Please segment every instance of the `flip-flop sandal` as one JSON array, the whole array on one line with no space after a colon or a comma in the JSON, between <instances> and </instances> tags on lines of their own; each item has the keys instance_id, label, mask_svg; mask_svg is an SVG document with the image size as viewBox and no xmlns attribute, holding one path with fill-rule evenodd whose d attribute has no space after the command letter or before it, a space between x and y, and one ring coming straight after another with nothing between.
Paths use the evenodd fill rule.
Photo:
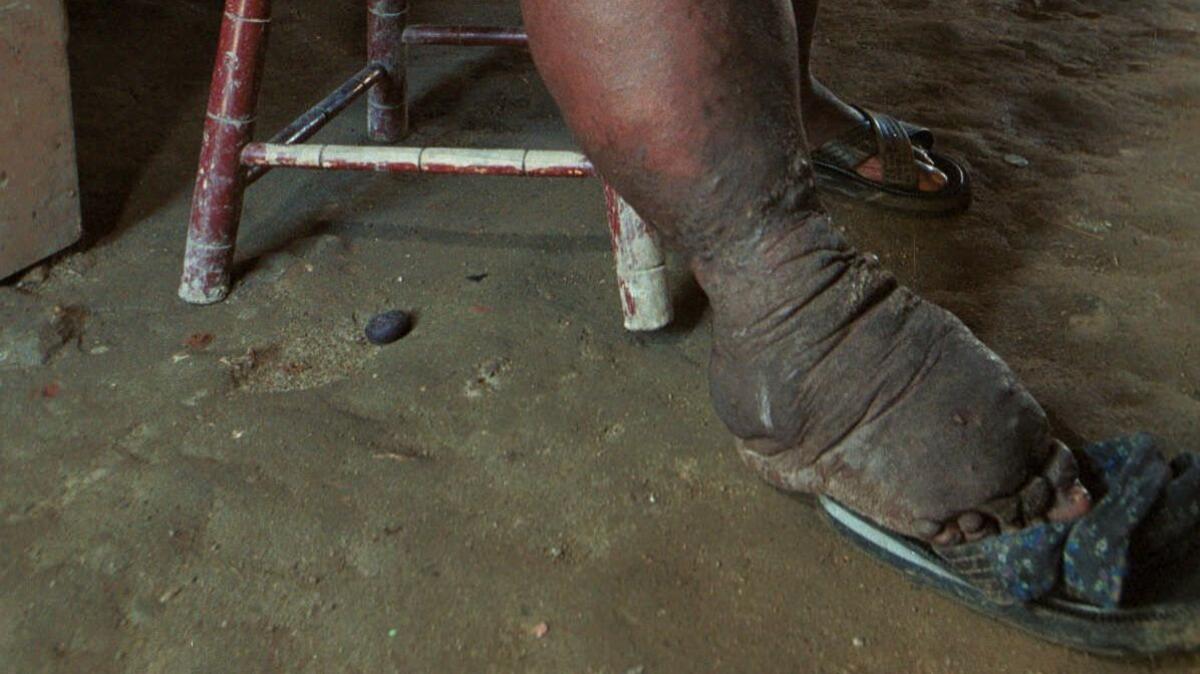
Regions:
<instances>
[{"instance_id":1,"label":"flip-flop sandal","mask_svg":"<svg viewBox=\"0 0 1200 674\"><path fill-rule=\"evenodd\" d=\"M1116 448L1150 456L1155 465L1134 465L1127 455L1105 468L1113 480L1142 476L1131 491L1112 490L1095 504L1091 514L1078 522L1036 526L976 543L937 549L885 529L825 496L818 501L833 527L874 558L905 573L911 579L992 618L1059 645L1104 655L1156 655L1200 650L1200 557L1196 553L1200 461L1192 454L1172 462L1174 479L1146 435L1089 447L1088 457ZM1168 546L1156 540L1156 529L1175 537ZM1041 588L1030 591L1029 579L1048 578ZM1159 550L1130 551L1129 540L1138 548L1159 544ZM1040 550L1030 553L1030 543ZM1129 575L1131 555L1134 574Z\"/></svg>"},{"instance_id":2,"label":"flip-flop sandal","mask_svg":"<svg viewBox=\"0 0 1200 674\"><path fill-rule=\"evenodd\" d=\"M863 118L860 124L844 132L813 151L811 155L818 189L890 209L930 215L951 214L965 210L971 203L971 186L968 172L956 161L933 150L934 136L929 130L886 115L854 106ZM947 183L942 189L932 192L920 190L914 148L925 150L936 167L946 175ZM876 182L861 176L856 170L866 159L878 156L883 166L883 182Z\"/></svg>"}]
</instances>

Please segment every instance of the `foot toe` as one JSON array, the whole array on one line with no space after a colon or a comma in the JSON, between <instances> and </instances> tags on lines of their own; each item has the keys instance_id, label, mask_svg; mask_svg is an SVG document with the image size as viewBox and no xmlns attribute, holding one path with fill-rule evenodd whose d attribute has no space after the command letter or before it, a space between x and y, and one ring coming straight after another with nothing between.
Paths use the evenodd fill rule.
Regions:
<instances>
[{"instance_id":1,"label":"foot toe","mask_svg":"<svg viewBox=\"0 0 1200 674\"><path fill-rule=\"evenodd\" d=\"M1080 469L1078 461L1073 452L1061 441L1053 440L1050 457L1042 474L1050 487L1051 498L1044 514L1045 518L1051 521L1069 521L1080 518L1091 510L1092 501L1090 493L1080 480Z\"/></svg>"},{"instance_id":2,"label":"foot toe","mask_svg":"<svg viewBox=\"0 0 1200 674\"><path fill-rule=\"evenodd\" d=\"M984 516L977 512L969 511L959 516L957 520L957 524L964 534L971 534L976 533L983 529L986 523Z\"/></svg>"},{"instance_id":3,"label":"foot toe","mask_svg":"<svg viewBox=\"0 0 1200 674\"><path fill-rule=\"evenodd\" d=\"M1055 522L1073 521L1085 515L1090 511L1092 503L1090 492L1080 483L1076 482L1073 486L1056 492L1055 504L1046 512L1046 519Z\"/></svg>"},{"instance_id":4,"label":"foot toe","mask_svg":"<svg viewBox=\"0 0 1200 674\"><path fill-rule=\"evenodd\" d=\"M918 190L925 192L936 192L948 186L949 180L945 173L934 166L931 159L923 152L915 156L918 173ZM873 182L883 182L883 163L878 157L871 157L858 166L856 170L863 177Z\"/></svg>"},{"instance_id":5,"label":"foot toe","mask_svg":"<svg viewBox=\"0 0 1200 674\"><path fill-rule=\"evenodd\" d=\"M966 542L973 542L996 534L998 529L994 521L979 512L969 511L960 515L956 522Z\"/></svg>"},{"instance_id":6,"label":"foot toe","mask_svg":"<svg viewBox=\"0 0 1200 674\"><path fill-rule=\"evenodd\" d=\"M1072 487L1079 478L1079 465L1074 455L1068 447L1060 441L1053 439L1050 459L1047 463L1043 474L1053 487L1057 490Z\"/></svg>"},{"instance_id":7,"label":"foot toe","mask_svg":"<svg viewBox=\"0 0 1200 674\"><path fill-rule=\"evenodd\" d=\"M921 174L918 183L920 191L929 192L936 192L945 188L949 182L947 175L933 165L931 161L927 163L923 161L918 161L918 169Z\"/></svg>"},{"instance_id":8,"label":"foot toe","mask_svg":"<svg viewBox=\"0 0 1200 674\"><path fill-rule=\"evenodd\" d=\"M1050 509L1054 501L1054 492L1049 481L1043 477L1039 476L1032 479L1021 491L1019 495L1022 515L1026 521L1041 517Z\"/></svg>"},{"instance_id":9,"label":"foot toe","mask_svg":"<svg viewBox=\"0 0 1200 674\"><path fill-rule=\"evenodd\" d=\"M946 525L931 541L934 545L941 546L951 546L963 543L966 539L957 522L953 522Z\"/></svg>"},{"instance_id":10,"label":"foot toe","mask_svg":"<svg viewBox=\"0 0 1200 674\"><path fill-rule=\"evenodd\" d=\"M941 523L926 519L919 519L913 522L913 532L919 537L925 540L930 541L937 537L942 531L945 526Z\"/></svg>"}]
</instances>

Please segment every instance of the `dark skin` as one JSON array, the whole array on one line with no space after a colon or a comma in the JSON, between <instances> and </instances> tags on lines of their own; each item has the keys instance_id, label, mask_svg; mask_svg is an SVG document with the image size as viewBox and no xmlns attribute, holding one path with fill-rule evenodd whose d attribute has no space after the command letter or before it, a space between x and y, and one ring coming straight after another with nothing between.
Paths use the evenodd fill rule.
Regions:
<instances>
[{"instance_id":1,"label":"dark skin","mask_svg":"<svg viewBox=\"0 0 1200 674\"><path fill-rule=\"evenodd\" d=\"M710 371L712 396L719 415L736 437L743 457L771 483L789 490L827 494L896 531L946 546L1046 519L1071 519L1087 511L1088 496L1078 482L1073 455L1051 437L1044 412L1006 366L953 316L899 285L873 258L855 251L833 227L815 192L804 114L824 109L812 134L837 126L836 98L825 95L806 70L814 4L784 0L614 0L604 3L522 0L535 61L584 150L614 187L687 258L713 309L714 346Z\"/></svg>"}]
</instances>

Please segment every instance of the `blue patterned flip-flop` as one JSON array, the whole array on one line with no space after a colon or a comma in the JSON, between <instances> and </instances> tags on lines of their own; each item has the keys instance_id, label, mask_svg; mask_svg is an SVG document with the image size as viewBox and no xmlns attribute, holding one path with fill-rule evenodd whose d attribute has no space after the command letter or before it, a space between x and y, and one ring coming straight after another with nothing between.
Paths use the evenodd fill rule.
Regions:
<instances>
[{"instance_id":1,"label":"blue patterned flip-flop","mask_svg":"<svg viewBox=\"0 0 1200 674\"><path fill-rule=\"evenodd\" d=\"M827 497L820 497L821 508L837 530L875 558L906 573L912 579L989 616L1051 642L1094 653L1114 655L1151 655L1200 650L1200 554L1196 554L1197 518L1200 514L1200 465L1194 455L1184 455L1169 464L1155 451L1151 437L1141 435L1088 447L1083 453L1104 481L1107 492L1084 519L1072 524L1045 524L971 544L937 549L887 530Z\"/></svg>"}]
</instances>

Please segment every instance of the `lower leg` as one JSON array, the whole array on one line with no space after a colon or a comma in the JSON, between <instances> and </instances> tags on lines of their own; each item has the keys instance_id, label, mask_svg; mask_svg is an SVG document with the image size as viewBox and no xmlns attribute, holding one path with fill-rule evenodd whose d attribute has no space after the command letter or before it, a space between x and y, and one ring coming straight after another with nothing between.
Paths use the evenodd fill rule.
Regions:
<instances>
[{"instance_id":1,"label":"lower leg","mask_svg":"<svg viewBox=\"0 0 1200 674\"><path fill-rule=\"evenodd\" d=\"M833 94L814 77L811 67L812 44L814 37L820 0L792 0L793 13L798 35L798 60L800 71L800 93L803 117L810 142L815 148L824 141L837 135L859 117L856 111Z\"/></svg>"},{"instance_id":2,"label":"lower leg","mask_svg":"<svg viewBox=\"0 0 1200 674\"><path fill-rule=\"evenodd\" d=\"M711 387L718 414L740 440L744 457L770 481L785 488L826 493L897 530L943 543L963 539L965 529L1010 528L1046 514L1072 487L1055 466L1071 460L1053 449L1043 412L1005 366L955 318L904 289L872 259L854 251L832 227L815 194L801 117L799 47L792 8L786 0L615 0L605 4L523 0L534 58L579 141L608 181L671 242L684 251L713 306L714 344Z\"/></svg>"},{"instance_id":3,"label":"lower leg","mask_svg":"<svg viewBox=\"0 0 1200 674\"><path fill-rule=\"evenodd\" d=\"M801 212L817 211L799 112L796 33L784 0L754 0L745 8L729 0L669 0L657 4L648 0L618 0L603 4L524 0L522 5L534 59L582 146L610 184L667 237L700 257L730 230L762 225L750 212L769 206L755 190L772 181L777 185L776 208ZM648 185L647 174L658 178ZM770 142L770 152L759 151Z\"/></svg>"},{"instance_id":4,"label":"lower leg","mask_svg":"<svg viewBox=\"0 0 1200 674\"><path fill-rule=\"evenodd\" d=\"M792 0L793 14L798 36L798 58L800 70L799 86L802 114L810 147L815 148L862 122L861 114L822 84L814 75L811 68L811 54L820 0ZM948 181L946 176L934 166L931 158L918 148L916 154L920 190L937 191L944 187ZM857 168L858 173L870 180L878 182L883 180L883 166L879 159L872 157Z\"/></svg>"}]
</instances>

